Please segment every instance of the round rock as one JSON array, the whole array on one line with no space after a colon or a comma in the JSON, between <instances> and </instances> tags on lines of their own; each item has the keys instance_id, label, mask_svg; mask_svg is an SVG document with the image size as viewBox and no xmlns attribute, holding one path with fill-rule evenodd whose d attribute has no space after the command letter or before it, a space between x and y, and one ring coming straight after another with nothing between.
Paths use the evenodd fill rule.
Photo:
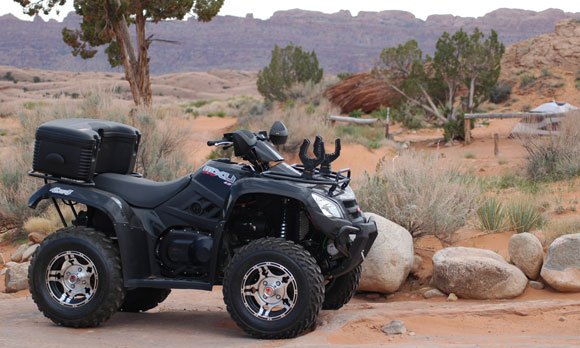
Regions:
<instances>
[{"instance_id":1,"label":"round rock","mask_svg":"<svg viewBox=\"0 0 580 348\"><path fill-rule=\"evenodd\" d=\"M359 290L364 291L384 293L391 293L397 291L406 279L413 266L414 258L413 240L410 233L406 229L391 221L378 215L371 213L364 214L376 222L378 230L378 235L371 249L362 265L363 270L359 288Z\"/></svg>"},{"instance_id":2,"label":"round rock","mask_svg":"<svg viewBox=\"0 0 580 348\"><path fill-rule=\"evenodd\" d=\"M580 233L575 234L565 235L560 237L553 241L548 250L546 259L541 270L541 276L551 287L559 291L566 292L580 292Z\"/></svg>"},{"instance_id":3,"label":"round rock","mask_svg":"<svg viewBox=\"0 0 580 348\"><path fill-rule=\"evenodd\" d=\"M389 324L385 325L382 329L383 332L389 335L398 335L406 333L406 328L404 322L399 320L394 320L389 323Z\"/></svg>"},{"instance_id":4,"label":"round rock","mask_svg":"<svg viewBox=\"0 0 580 348\"><path fill-rule=\"evenodd\" d=\"M530 279L534 280L538 278L542 266L544 255L542 245L538 238L534 235L530 233L525 232L523 233L515 234L510 238L508 248L511 261Z\"/></svg>"},{"instance_id":5,"label":"round rock","mask_svg":"<svg viewBox=\"0 0 580 348\"><path fill-rule=\"evenodd\" d=\"M521 295L527 286L528 280L521 270L505 261L502 256L492 251L483 249L460 247L450 247L438 251L433 257L433 264L434 268L432 284L445 293L455 293L459 298L480 299L499 299L512 298Z\"/></svg>"}]
</instances>

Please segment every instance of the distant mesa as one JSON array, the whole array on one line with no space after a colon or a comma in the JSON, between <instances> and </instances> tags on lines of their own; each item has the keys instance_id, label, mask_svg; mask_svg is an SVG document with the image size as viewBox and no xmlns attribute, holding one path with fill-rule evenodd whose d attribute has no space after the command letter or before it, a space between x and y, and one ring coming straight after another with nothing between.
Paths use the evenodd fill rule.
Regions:
<instances>
[{"instance_id":1,"label":"distant mesa","mask_svg":"<svg viewBox=\"0 0 580 348\"><path fill-rule=\"evenodd\" d=\"M478 27L485 32L495 28L504 44L509 45L539 35L552 32L557 22L566 19L580 19L580 13L568 13L555 9L538 12L508 9L500 9L478 18L443 15L433 15L424 20L417 18L412 13L401 11L359 12L355 17L346 9L332 14L295 9L275 12L270 19L263 20L255 19L251 12L244 17L219 16L210 23L200 23L193 19L181 22L165 22L149 26L148 30L155 38L175 41L180 44L169 44L157 41L151 45L151 69L154 74L190 71L205 71L213 69L259 70L268 63L271 50L275 44L283 45L293 43L309 50L316 50L321 66L329 73L369 71L382 49L413 39L417 40L425 53L432 53L437 39L444 31L454 31L462 27L468 30ZM101 52L92 60L84 60L71 56L69 48L62 42L61 33L63 27L77 28L80 21L78 14L70 13L62 23L53 20L45 22L41 19L22 21L11 15L1 16L0 47L0 65L71 71L111 71L105 55Z\"/></svg>"}]
</instances>

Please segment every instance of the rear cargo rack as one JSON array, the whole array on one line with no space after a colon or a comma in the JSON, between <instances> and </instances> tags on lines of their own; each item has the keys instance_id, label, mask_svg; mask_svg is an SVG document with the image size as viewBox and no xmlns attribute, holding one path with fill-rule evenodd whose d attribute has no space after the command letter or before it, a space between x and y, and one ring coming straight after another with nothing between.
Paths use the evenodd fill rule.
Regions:
<instances>
[{"instance_id":1,"label":"rear cargo rack","mask_svg":"<svg viewBox=\"0 0 580 348\"><path fill-rule=\"evenodd\" d=\"M351 171L349 167L335 172L331 172L328 174L322 174L319 169L315 169L312 178L308 177L281 173L273 173L269 172L261 174L264 176L275 179L282 179L295 182L319 185L329 185L330 187L328 192L330 196L339 187L344 190L349 185L351 178ZM291 166L302 174L305 169L303 165L295 164Z\"/></svg>"},{"instance_id":2,"label":"rear cargo rack","mask_svg":"<svg viewBox=\"0 0 580 348\"><path fill-rule=\"evenodd\" d=\"M28 172L28 175L33 177L40 178L45 180L45 183L48 183L48 181L54 181L69 184L81 186L93 186L95 185L93 181L86 181L78 180L67 178L60 177L31 170L31 171Z\"/></svg>"},{"instance_id":3,"label":"rear cargo rack","mask_svg":"<svg viewBox=\"0 0 580 348\"><path fill-rule=\"evenodd\" d=\"M29 177L30 176L43 179L45 184L49 184L49 181L54 181L66 184L70 184L80 186L95 186L94 182L90 181L89 182L65 178L57 177L49 174L41 173L32 170L28 172ZM51 196L51 200L57 212L64 227L68 227L68 225L56 198L52 197ZM74 202L76 201L61 199L62 203L70 208L75 220L79 217L77 212L74 206L78 203Z\"/></svg>"}]
</instances>

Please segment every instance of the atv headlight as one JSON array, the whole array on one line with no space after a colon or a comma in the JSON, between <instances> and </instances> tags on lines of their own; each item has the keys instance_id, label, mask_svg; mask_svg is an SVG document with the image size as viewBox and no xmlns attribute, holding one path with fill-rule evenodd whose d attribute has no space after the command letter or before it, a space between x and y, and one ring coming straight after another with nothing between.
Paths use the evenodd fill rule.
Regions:
<instances>
[{"instance_id":1,"label":"atv headlight","mask_svg":"<svg viewBox=\"0 0 580 348\"><path fill-rule=\"evenodd\" d=\"M312 197L318 206L325 216L329 217L333 217L342 218L342 212L340 206L336 202L316 193L312 193Z\"/></svg>"}]
</instances>

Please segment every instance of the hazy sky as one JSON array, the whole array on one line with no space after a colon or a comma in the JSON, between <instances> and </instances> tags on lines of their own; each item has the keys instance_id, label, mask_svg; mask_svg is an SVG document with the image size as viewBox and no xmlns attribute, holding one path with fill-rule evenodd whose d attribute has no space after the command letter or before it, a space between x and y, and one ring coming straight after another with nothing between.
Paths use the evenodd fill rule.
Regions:
<instances>
[{"instance_id":1,"label":"hazy sky","mask_svg":"<svg viewBox=\"0 0 580 348\"><path fill-rule=\"evenodd\" d=\"M294 0L290 1L272 0L226 0L224 6L219 15L227 15L244 16L248 13L253 13L256 18L266 19L278 10L284 10L297 8L328 13L334 13L342 9L349 9L354 16L360 11L402 10L411 12L418 18L424 19L431 14L451 14L461 16L479 17L498 8L507 7L540 11L550 8L555 8L570 12L580 12L580 0L512 0L508 1L502 0L468 1L464 0L457 1L447 0L428 1L423 0L389 1L367 0L348 1L344 0ZM12 0L0 0L0 15L12 13L20 18L29 19L29 17L23 15L20 7ZM68 0L66 9L58 16L62 18L67 12L72 10L72 0Z\"/></svg>"}]
</instances>

